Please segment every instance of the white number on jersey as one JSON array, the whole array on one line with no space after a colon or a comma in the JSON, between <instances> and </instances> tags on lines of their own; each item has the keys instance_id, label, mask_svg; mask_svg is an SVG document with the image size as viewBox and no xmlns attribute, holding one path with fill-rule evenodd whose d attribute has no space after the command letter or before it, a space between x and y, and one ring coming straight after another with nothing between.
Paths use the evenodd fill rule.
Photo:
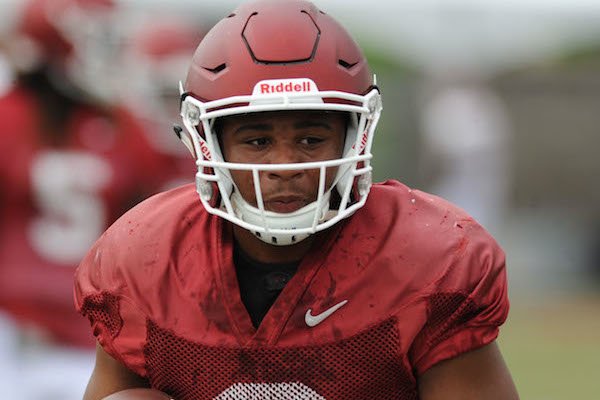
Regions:
<instances>
[{"instance_id":1,"label":"white number on jersey","mask_svg":"<svg viewBox=\"0 0 600 400\"><path fill-rule=\"evenodd\" d=\"M70 151L47 151L39 154L33 163L30 174L33 191L40 215L33 220L29 227L29 234L32 245L39 255L53 262L70 266L76 266L85 253L106 227L107 219L107 210L100 193L110 181L112 172L110 165L101 158L89 153Z\"/></svg>"},{"instance_id":2,"label":"white number on jersey","mask_svg":"<svg viewBox=\"0 0 600 400\"><path fill-rule=\"evenodd\" d=\"M265 399L274 400L285 400L293 398L299 400L326 400L312 389L300 382L293 382L289 383L237 383L231 386L213 400L261 400Z\"/></svg>"}]
</instances>

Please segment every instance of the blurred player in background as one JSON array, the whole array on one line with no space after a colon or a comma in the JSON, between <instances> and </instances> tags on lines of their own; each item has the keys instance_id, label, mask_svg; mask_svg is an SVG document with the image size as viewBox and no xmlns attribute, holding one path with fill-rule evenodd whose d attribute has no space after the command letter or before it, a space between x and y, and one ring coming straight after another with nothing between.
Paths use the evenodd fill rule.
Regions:
<instances>
[{"instance_id":1,"label":"blurred player in background","mask_svg":"<svg viewBox=\"0 0 600 400\"><path fill-rule=\"evenodd\" d=\"M122 50L124 71L129 78L124 101L140 105L133 110L144 125L148 140L154 151L163 156L165 166L162 171L156 171L155 179L163 190L193 181L195 167L190 152L185 148L173 133L173 125L179 121L179 95L178 85L187 68L189 61L198 43L206 32L193 22L189 16L173 15L164 12L159 14L153 13L141 18L128 36Z\"/></svg>"},{"instance_id":2,"label":"blurred player in background","mask_svg":"<svg viewBox=\"0 0 600 400\"><path fill-rule=\"evenodd\" d=\"M98 342L95 366L84 399L143 399L139 389L145 389L149 399L165 398L159 390L178 400L230 399L361 400L513 400L519 398L495 340L508 312L504 253L493 239L471 216L444 200L393 181L371 184L371 147L382 108L380 92L360 47L337 21L306 0L255 0L242 4L209 31L193 55L181 95L182 139L197 159L196 182L160 193L139 204L112 225L97 241L80 264L75 277L76 306L90 321Z\"/></svg>"},{"instance_id":3,"label":"blurred player in background","mask_svg":"<svg viewBox=\"0 0 600 400\"><path fill-rule=\"evenodd\" d=\"M16 70L16 81L5 89L0 102L0 309L5 317L5 350L14 355L0 354L6 368L17 372L18 379L2 382L3 394L16 386L19 399L79 399L84 388L77 374L87 375L92 365L94 340L87 325L73 310L72 280L74 268L99 234L122 213L156 190L157 185L149 171L159 170L161 161L148 144L142 127L130 111L115 103L119 74L114 65L118 27L113 23L116 7L111 0L30 0L22 4L15 33L5 41L7 58ZM16 331L8 335L10 325Z\"/></svg>"}]
</instances>

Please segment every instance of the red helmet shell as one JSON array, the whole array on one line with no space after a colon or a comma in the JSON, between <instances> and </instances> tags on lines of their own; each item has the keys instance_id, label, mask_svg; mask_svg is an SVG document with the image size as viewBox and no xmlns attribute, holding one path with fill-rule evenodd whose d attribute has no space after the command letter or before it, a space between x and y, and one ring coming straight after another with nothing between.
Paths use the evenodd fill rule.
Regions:
<instances>
[{"instance_id":1,"label":"red helmet shell","mask_svg":"<svg viewBox=\"0 0 600 400\"><path fill-rule=\"evenodd\" d=\"M333 90L363 95L373 87L372 76L365 57L355 41L339 23L307 1L256 0L243 4L211 29L195 51L185 84L185 91L203 102L241 95L250 95L256 83L263 80L275 79L308 78L315 82L320 91Z\"/></svg>"}]
</instances>

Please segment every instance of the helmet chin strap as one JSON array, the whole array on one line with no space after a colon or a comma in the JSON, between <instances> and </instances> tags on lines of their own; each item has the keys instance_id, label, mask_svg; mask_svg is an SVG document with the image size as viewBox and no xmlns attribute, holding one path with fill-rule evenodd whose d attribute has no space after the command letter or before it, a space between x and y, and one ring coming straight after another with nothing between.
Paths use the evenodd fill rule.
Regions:
<instances>
[{"instance_id":1,"label":"helmet chin strap","mask_svg":"<svg viewBox=\"0 0 600 400\"><path fill-rule=\"evenodd\" d=\"M295 244L309 237L313 233L297 233L296 230L301 229L305 230L315 225L315 216L317 216L317 223L322 222L331 217L329 210L330 190L323 194L320 210L317 207L319 202L315 201L295 211L288 213L278 213L270 211L262 211L258 208L250 205L235 189L231 196L231 203L234 209L237 218L245 222L259 227L264 226L264 231L254 231L249 229L255 236L264 242L272 245L281 246L286 246Z\"/></svg>"}]
</instances>

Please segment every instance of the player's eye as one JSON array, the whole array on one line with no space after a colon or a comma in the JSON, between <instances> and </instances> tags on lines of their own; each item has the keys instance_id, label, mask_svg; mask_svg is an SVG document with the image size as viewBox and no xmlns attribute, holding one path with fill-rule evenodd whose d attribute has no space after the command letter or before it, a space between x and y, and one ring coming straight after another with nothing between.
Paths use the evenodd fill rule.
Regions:
<instances>
[{"instance_id":1,"label":"player's eye","mask_svg":"<svg viewBox=\"0 0 600 400\"><path fill-rule=\"evenodd\" d=\"M267 146L270 142L268 138L262 137L258 137L260 138L256 138L250 139L245 141L246 144L256 147L262 147Z\"/></svg>"},{"instance_id":2,"label":"player's eye","mask_svg":"<svg viewBox=\"0 0 600 400\"><path fill-rule=\"evenodd\" d=\"M317 137L308 136L303 138L298 142L303 145L312 146L317 145L323 142L324 140L323 138Z\"/></svg>"}]
</instances>

